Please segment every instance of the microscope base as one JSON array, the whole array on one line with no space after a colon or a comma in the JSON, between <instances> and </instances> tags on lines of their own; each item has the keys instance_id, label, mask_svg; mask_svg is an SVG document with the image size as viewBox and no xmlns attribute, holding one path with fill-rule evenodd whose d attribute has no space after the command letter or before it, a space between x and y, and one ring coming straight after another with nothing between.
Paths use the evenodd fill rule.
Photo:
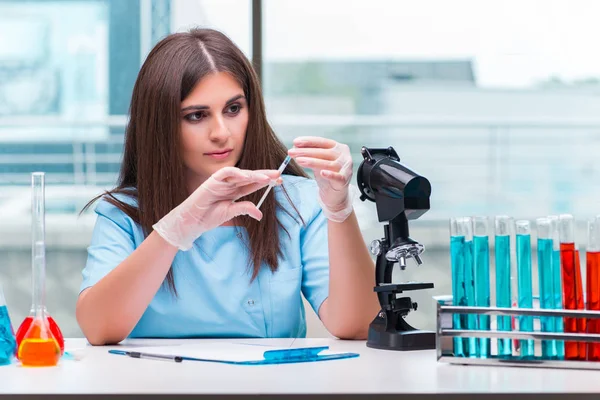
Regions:
<instances>
[{"instance_id":1,"label":"microscope base","mask_svg":"<svg viewBox=\"0 0 600 400\"><path fill-rule=\"evenodd\" d=\"M368 334L367 347L379 349L403 351L422 350L431 350L436 348L436 334L432 331L423 331L419 330L390 332L379 330L380 326L370 326Z\"/></svg>"}]
</instances>

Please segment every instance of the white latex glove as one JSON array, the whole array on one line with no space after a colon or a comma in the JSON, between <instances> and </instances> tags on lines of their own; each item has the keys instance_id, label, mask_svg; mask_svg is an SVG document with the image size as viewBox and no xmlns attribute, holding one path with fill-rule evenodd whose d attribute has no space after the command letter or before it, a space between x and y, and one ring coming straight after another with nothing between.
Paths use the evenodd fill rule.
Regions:
<instances>
[{"instance_id":1,"label":"white latex glove","mask_svg":"<svg viewBox=\"0 0 600 400\"><path fill-rule=\"evenodd\" d=\"M318 137L298 137L293 141L294 147L288 151L289 155L294 158L299 165L313 170L315 178L319 188L319 202L326 217L330 220L336 222L344 222L353 210L349 187L353 171L353 164L351 154L348 146L329 139Z\"/></svg>"},{"instance_id":2,"label":"white latex glove","mask_svg":"<svg viewBox=\"0 0 600 400\"><path fill-rule=\"evenodd\" d=\"M218 226L240 215L247 215L260 221L263 213L250 201L234 202L238 199L264 187L274 180L276 185L281 184L280 173L275 170L262 170L258 171L242 170L235 167L224 167L216 172L199 187L185 200L155 224L153 226L154 230L166 241L182 250L189 250L192 246L194 241L203 233Z\"/></svg>"}]
</instances>

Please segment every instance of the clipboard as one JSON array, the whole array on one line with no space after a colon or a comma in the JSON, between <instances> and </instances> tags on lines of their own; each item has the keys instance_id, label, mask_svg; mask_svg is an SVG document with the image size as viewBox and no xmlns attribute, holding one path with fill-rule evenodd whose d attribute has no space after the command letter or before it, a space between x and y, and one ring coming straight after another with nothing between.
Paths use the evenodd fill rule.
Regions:
<instances>
[{"instance_id":1,"label":"clipboard","mask_svg":"<svg viewBox=\"0 0 600 400\"><path fill-rule=\"evenodd\" d=\"M281 348L255 344L222 342L211 342L209 343L155 347L145 347L128 350L109 350L109 354L123 355L135 358L161 359L179 362L185 361L206 362L237 365L265 365L314 362L345 359L359 357L359 353L343 352L331 352L328 346Z\"/></svg>"}]
</instances>

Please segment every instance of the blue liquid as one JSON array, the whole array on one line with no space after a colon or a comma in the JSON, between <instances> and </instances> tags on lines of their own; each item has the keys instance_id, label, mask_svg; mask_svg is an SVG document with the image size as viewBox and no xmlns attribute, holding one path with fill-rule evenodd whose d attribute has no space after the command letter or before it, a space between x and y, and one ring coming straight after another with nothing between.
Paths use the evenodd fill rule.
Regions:
<instances>
[{"instance_id":1,"label":"blue liquid","mask_svg":"<svg viewBox=\"0 0 600 400\"><path fill-rule=\"evenodd\" d=\"M473 241L464 241L463 248L464 259L465 279L465 285L467 306L476 306L475 282L475 278L473 258ZM478 338L474 337L467 338L468 345L469 357L478 357L479 353ZM477 330L478 324L478 316L475 314L467 314L467 329L472 330Z\"/></svg>"},{"instance_id":2,"label":"blue liquid","mask_svg":"<svg viewBox=\"0 0 600 400\"><path fill-rule=\"evenodd\" d=\"M510 236L506 235L497 235L495 238L495 253L496 275L496 307L511 308L510 250ZM512 356L512 346L510 338L498 338L498 356ZM497 316L497 331L511 331L511 316Z\"/></svg>"},{"instance_id":3,"label":"blue liquid","mask_svg":"<svg viewBox=\"0 0 600 400\"><path fill-rule=\"evenodd\" d=\"M554 309L563 309L562 286L561 263L560 254L560 250L553 250L552 259L553 286L554 290ZM555 344L557 357L559 359L564 359L565 355L565 348L564 341L558 339ZM562 317L557 317L553 319L555 324L554 328L555 332L564 332L564 321Z\"/></svg>"},{"instance_id":4,"label":"blue liquid","mask_svg":"<svg viewBox=\"0 0 600 400\"><path fill-rule=\"evenodd\" d=\"M487 236L475 236L473 241L474 243L474 254L475 276L476 285L475 286L475 305L482 307L490 307L490 287L489 264L489 240ZM487 338L479 338L479 356L482 358L488 358L491 354L491 339ZM478 328L481 330L490 330L490 316L486 315L479 315Z\"/></svg>"},{"instance_id":5,"label":"blue liquid","mask_svg":"<svg viewBox=\"0 0 600 400\"><path fill-rule=\"evenodd\" d=\"M452 284L453 305L467 306L465 285L464 284L465 280L464 257L463 248L465 240L464 236L451 236L450 244L451 262ZM466 338L453 337L454 353L455 357L467 357L468 343ZM457 314L453 314L453 329L463 329L467 327L466 315Z\"/></svg>"},{"instance_id":6,"label":"blue liquid","mask_svg":"<svg viewBox=\"0 0 600 400\"><path fill-rule=\"evenodd\" d=\"M11 363L15 354L16 346L16 342L11 322L9 316L7 307L3 304L0 308L0 365L6 365Z\"/></svg>"},{"instance_id":7,"label":"blue liquid","mask_svg":"<svg viewBox=\"0 0 600 400\"><path fill-rule=\"evenodd\" d=\"M533 308L532 281L531 252L531 246L530 235L520 234L516 236L517 254L518 295L518 304L519 308ZM520 340L520 353L521 357L534 357L534 341L530 339ZM519 327L520 331L533 332L533 317L529 316L521 316L519 319Z\"/></svg>"},{"instance_id":8,"label":"blue liquid","mask_svg":"<svg viewBox=\"0 0 600 400\"><path fill-rule=\"evenodd\" d=\"M540 293L540 307L543 309L554 309L555 305L554 292L554 278L552 261L553 253L553 239L538 239L537 244L539 285ZM556 344L556 340L542 340L542 357L545 359L557 359ZM541 328L542 332L553 332L555 328L555 317L541 317Z\"/></svg>"}]
</instances>

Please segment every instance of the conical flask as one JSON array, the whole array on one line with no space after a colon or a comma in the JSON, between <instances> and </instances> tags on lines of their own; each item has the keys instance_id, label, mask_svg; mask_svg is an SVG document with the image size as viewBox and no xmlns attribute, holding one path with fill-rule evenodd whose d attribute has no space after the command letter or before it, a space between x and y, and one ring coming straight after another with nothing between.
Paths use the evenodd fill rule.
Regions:
<instances>
[{"instance_id":1,"label":"conical flask","mask_svg":"<svg viewBox=\"0 0 600 400\"><path fill-rule=\"evenodd\" d=\"M10 364L14 358L16 353L16 342L14 332L9 315L3 292L2 286L0 284L0 365Z\"/></svg>"},{"instance_id":2,"label":"conical flask","mask_svg":"<svg viewBox=\"0 0 600 400\"><path fill-rule=\"evenodd\" d=\"M57 324L49 317L45 305L45 282L46 276L45 247L45 174L41 172L32 173L32 272L33 300L30 314L23 322L17 331L18 357L23 366L52 366L57 364L61 356L64 345L64 340Z\"/></svg>"}]
</instances>

